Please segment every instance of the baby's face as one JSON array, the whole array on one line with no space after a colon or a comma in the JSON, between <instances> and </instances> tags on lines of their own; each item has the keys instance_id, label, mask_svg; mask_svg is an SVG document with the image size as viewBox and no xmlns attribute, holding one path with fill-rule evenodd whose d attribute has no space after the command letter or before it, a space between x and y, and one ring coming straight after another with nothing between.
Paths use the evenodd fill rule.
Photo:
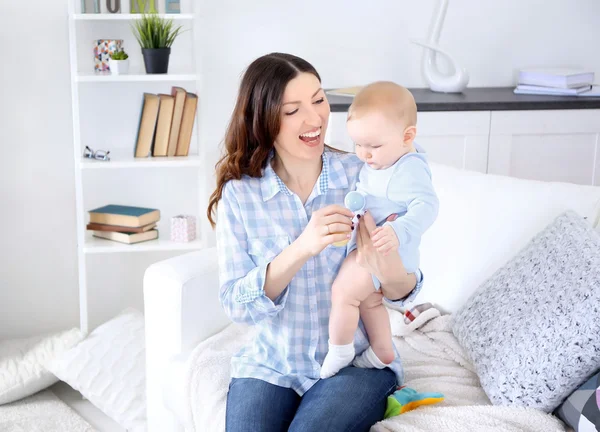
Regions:
<instances>
[{"instance_id":1,"label":"baby's face","mask_svg":"<svg viewBox=\"0 0 600 432\"><path fill-rule=\"evenodd\" d=\"M409 151L408 147L403 144L405 125L390 120L378 113L373 113L361 117L357 119L353 119L347 122L347 128L349 135L355 144L355 150L358 157L372 168L378 170L390 167Z\"/></svg>"}]
</instances>

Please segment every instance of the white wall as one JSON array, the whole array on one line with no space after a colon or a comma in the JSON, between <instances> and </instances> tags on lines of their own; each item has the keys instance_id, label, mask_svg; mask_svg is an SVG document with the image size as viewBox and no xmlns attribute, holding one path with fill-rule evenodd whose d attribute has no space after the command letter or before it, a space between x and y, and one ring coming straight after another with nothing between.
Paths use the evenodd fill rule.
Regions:
<instances>
[{"instance_id":1,"label":"white wall","mask_svg":"<svg viewBox=\"0 0 600 432\"><path fill-rule=\"evenodd\" d=\"M421 49L409 42L409 38L425 38L428 32L432 13L438 0L405 1L391 0L341 0L290 2L275 0L257 0L250 2L235 0L204 1L202 24L205 36L204 59L205 88L203 93L203 141L211 145L221 139L227 118L233 107L239 76L243 68L257 56L273 51L286 51L303 57L316 67L322 77L324 87L338 87L364 84L374 80L389 79L410 87L426 87L420 73ZM528 66L570 65L590 68L600 75L600 57L593 48L600 40L600 2L593 0L505 0L501 2L490 0L450 0L440 43L469 71L471 78L469 86L513 86L516 69Z\"/></svg>"},{"instance_id":2,"label":"white wall","mask_svg":"<svg viewBox=\"0 0 600 432\"><path fill-rule=\"evenodd\" d=\"M0 224L2 247L0 254L0 338L25 335L60 329L78 325L75 216L66 0L1 3L0 14L4 19L0 31L5 62L0 71L0 174L2 181ZM290 52L306 58L319 70L325 87L355 85L378 79L389 79L414 87L425 85L420 76L420 49L408 43L408 38L426 37L434 0L408 1L306 0L302 2L282 2L278 0L197 0L196 6L201 8L201 25L203 72L203 93L200 100L200 139L209 149L209 156L214 162L233 103L242 69L257 56L273 51ZM600 74L600 58L593 49L600 40L600 4L595 0L498 1L454 0L450 4L441 42L471 73L471 86L512 86L515 69L525 66L563 64L590 68ZM113 280L132 280L132 272L139 274L147 263L163 257L159 253L136 259L131 266L112 263L123 274L114 274L103 292L100 266L89 272L97 288L96 301L103 301L108 296L123 295L124 301L139 305L142 296L137 285L128 293L115 292L111 285Z\"/></svg>"},{"instance_id":3,"label":"white wall","mask_svg":"<svg viewBox=\"0 0 600 432\"><path fill-rule=\"evenodd\" d=\"M4 60L11 59L9 68L5 60L0 72L0 146L1 205L0 220L1 239L0 258L0 338L24 335L63 328L78 323L78 304L77 285L73 155L72 151L71 110L66 3L62 1L48 2L39 0L35 2L2 2L0 8L3 24L0 29Z\"/></svg>"}]
</instances>

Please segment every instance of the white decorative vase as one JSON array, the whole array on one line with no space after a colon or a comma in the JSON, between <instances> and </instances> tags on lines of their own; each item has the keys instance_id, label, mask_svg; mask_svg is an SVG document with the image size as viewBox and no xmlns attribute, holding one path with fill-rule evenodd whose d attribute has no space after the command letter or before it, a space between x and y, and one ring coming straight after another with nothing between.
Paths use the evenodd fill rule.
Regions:
<instances>
[{"instance_id":1,"label":"white decorative vase","mask_svg":"<svg viewBox=\"0 0 600 432\"><path fill-rule=\"evenodd\" d=\"M448 5L448 0L439 0L438 6L433 15L428 39L426 41L418 40L410 40L414 43L423 47L422 70L424 77L432 91L451 93L461 93L466 87L469 80L468 72L463 68L459 67L457 62L450 54L439 47L439 41L442 28ZM440 71L437 64L437 53L446 57L453 71L446 74Z\"/></svg>"},{"instance_id":2,"label":"white decorative vase","mask_svg":"<svg viewBox=\"0 0 600 432\"><path fill-rule=\"evenodd\" d=\"M129 70L129 59L121 60L113 60L111 57L109 60L109 67L111 74L116 75L127 74Z\"/></svg>"}]
</instances>

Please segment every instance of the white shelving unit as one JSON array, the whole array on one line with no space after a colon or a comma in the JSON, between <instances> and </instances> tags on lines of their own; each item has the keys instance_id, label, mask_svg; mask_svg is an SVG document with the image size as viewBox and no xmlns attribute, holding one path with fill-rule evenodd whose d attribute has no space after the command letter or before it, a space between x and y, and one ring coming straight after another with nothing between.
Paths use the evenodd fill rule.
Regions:
<instances>
[{"instance_id":1,"label":"white shelving unit","mask_svg":"<svg viewBox=\"0 0 600 432\"><path fill-rule=\"evenodd\" d=\"M160 16L177 20L176 25L183 25L186 31L179 36L172 48L168 74L153 75L145 73L140 48L131 31L132 20L140 19L140 14L129 14L129 0L122 0L123 13L81 13L79 0L69 0L69 31L75 173L80 311L80 327L86 334L90 328L89 312L94 305L88 303L88 258L92 256L101 257L107 254L124 254L123 259L134 253L200 250L210 228L202 224L205 207L205 152L199 141L198 129L200 110L198 106L189 156L136 158L133 155L143 93L170 93L171 86L180 86L201 96L200 63L196 54L197 14L192 10L193 0L182 0L182 14L164 14L165 0L157 0ZM93 237L86 229L89 209L110 203L158 208L162 212L159 227L159 239L130 245ZM130 58L130 74L118 75L93 72L93 40L110 39L124 39L124 47ZM197 239L186 244L169 241L169 220L176 214L192 212L197 218ZM83 158L83 152L86 146L96 150L111 150L109 162Z\"/></svg>"},{"instance_id":2,"label":"white shelving unit","mask_svg":"<svg viewBox=\"0 0 600 432\"><path fill-rule=\"evenodd\" d=\"M88 72L79 74L74 78L78 82L148 82L181 81L198 81L198 75L194 74L153 74L137 73L122 75L112 75L109 73L101 73Z\"/></svg>"},{"instance_id":3,"label":"white shelving unit","mask_svg":"<svg viewBox=\"0 0 600 432\"><path fill-rule=\"evenodd\" d=\"M97 169L106 170L124 168L151 168L168 167L172 168L185 167L202 167L204 163L200 156L176 157L147 158L136 158L132 156L114 156L110 153L111 161L109 164L97 160L82 158L77 162L80 164L80 169Z\"/></svg>"},{"instance_id":4,"label":"white shelving unit","mask_svg":"<svg viewBox=\"0 0 600 432\"><path fill-rule=\"evenodd\" d=\"M161 239L130 245L110 241L86 235L86 238L83 249L84 254L114 253L117 252L132 252L155 251L193 250L201 248L201 241L198 239L188 243L173 242L167 239Z\"/></svg>"},{"instance_id":5,"label":"white shelving unit","mask_svg":"<svg viewBox=\"0 0 600 432\"><path fill-rule=\"evenodd\" d=\"M116 14L111 14L101 13L97 14L89 13L76 13L72 15L74 20L93 21L127 20L137 19L141 18L139 14L120 13ZM194 14L157 14L161 17L166 18L171 18L175 20L194 20Z\"/></svg>"}]
</instances>

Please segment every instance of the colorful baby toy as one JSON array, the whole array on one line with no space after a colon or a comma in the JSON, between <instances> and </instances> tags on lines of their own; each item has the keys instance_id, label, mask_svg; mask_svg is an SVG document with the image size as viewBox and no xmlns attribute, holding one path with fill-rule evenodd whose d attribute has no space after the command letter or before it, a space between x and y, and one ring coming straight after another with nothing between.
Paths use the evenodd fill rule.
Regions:
<instances>
[{"instance_id":1,"label":"colorful baby toy","mask_svg":"<svg viewBox=\"0 0 600 432\"><path fill-rule=\"evenodd\" d=\"M385 412L384 419L402 414L415 409L420 406L436 404L444 400L443 394L439 393L417 393L414 389L403 386L398 388L393 394L394 395L388 397L387 403L387 407Z\"/></svg>"}]
</instances>

